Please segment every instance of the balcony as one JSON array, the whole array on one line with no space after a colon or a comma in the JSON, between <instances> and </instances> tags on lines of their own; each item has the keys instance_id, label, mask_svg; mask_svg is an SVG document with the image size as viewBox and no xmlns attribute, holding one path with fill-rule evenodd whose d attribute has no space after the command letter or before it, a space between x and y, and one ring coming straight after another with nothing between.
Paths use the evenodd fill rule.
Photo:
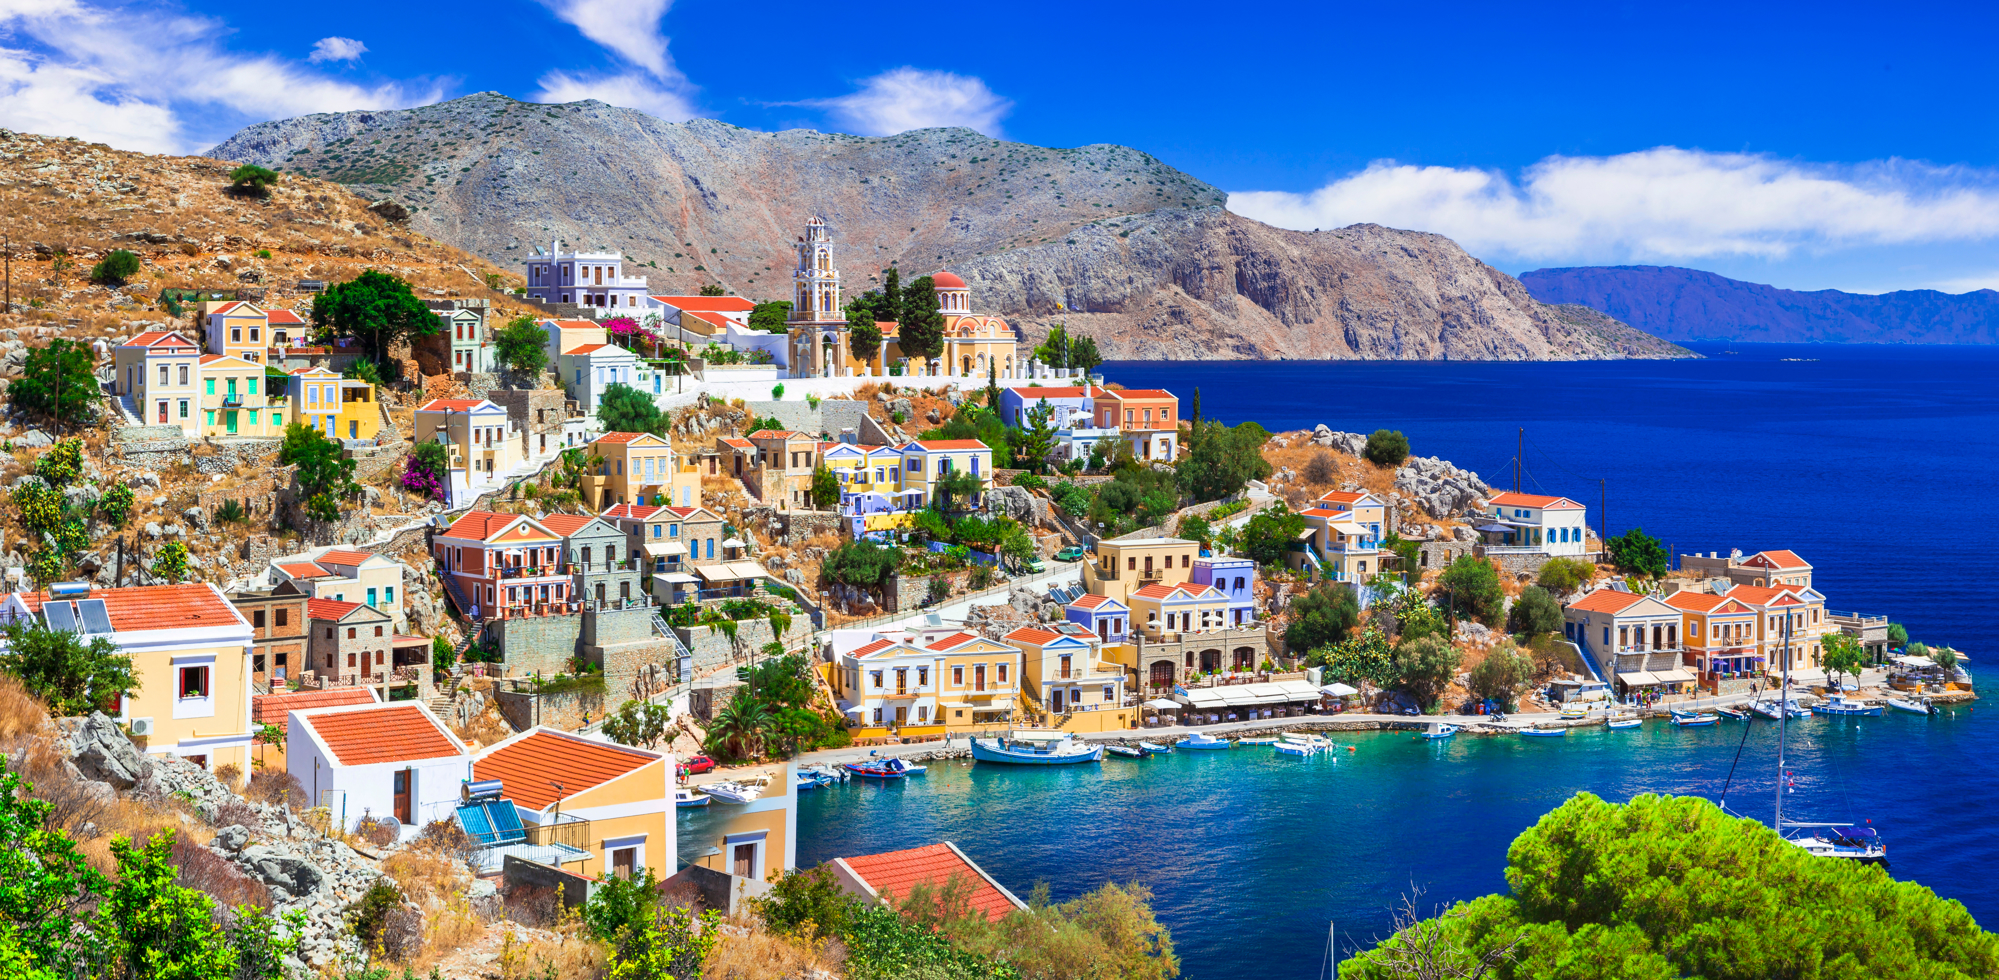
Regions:
<instances>
[{"instance_id":1,"label":"balcony","mask_svg":"<svg viewBox=\"0 0 1999 980\"><path fill-rule=\"evenodd\" d=\"M243 395L233 390L228 392L223 396L222 403L222 407L226 409L238 409L242 407L244 403Z\"/></svg>"},{"instance_id":2,"label":"balcony","mask_svg":"<svg viewBox=\"0 0 1999 980\"><path fill-rule=\"evenodd\" d=\"M545 567L534 565L515 565L498 568L499 576L502 580L510 579L539 578L554 578L561 577L562 573L553 566Z\"/></svg>"}]
</instances>

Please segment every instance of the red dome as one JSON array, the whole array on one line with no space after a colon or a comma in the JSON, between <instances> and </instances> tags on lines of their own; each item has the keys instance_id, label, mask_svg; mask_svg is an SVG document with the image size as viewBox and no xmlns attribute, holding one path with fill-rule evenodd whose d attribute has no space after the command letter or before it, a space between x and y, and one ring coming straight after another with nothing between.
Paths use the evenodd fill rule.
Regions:
<instances>
[{"instance_id":1,"label":"red dome","mask_svg":"<svg viewBox=\"0 0 1999 980\"><path fill-rule=\"evenodd\" d=\"M947 271L938 271L931 276L935 288L944 289L964 289L968 288L965 282L959 277Z\"/></svg>"}]
</instances>

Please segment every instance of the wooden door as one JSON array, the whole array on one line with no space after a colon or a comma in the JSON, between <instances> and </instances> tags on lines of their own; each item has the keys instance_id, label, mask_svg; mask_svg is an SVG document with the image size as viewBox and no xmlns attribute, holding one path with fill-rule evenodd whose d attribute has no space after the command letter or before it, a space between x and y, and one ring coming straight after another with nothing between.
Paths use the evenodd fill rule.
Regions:
<instances>
[{"instance_id":1,"label":"wooden door","mask_svg":"<svg viewBox=\"0 0 1999 980\"><path fill-rule=\"evenodd\" d=\"M732 856L732 874L739 877L753 877L754 871L756 846L753 842L735 845Z\"/></svg>"},{"instance_id":2,"label":"wooden door","mask_svg":"<svg viewBox=\"0 0 1999 980\"><path fill-rule=\"evenodd\" d=\"M403 824L408 825L413 823L411 804L413 773L409 768L393 773L394 817Z\"/></svg>"},{"instance_id":3,"label":"wooden door","mask_svg":"<svg viewBox=\"0 0 1999 980\"><path fill-rule=\"evenodd\" d=\"M635 876L636 854L636 848L632 847L614 849L612 856L612 871L613 875L620 878L629 879Z\"/></svg>"}]
</instances>

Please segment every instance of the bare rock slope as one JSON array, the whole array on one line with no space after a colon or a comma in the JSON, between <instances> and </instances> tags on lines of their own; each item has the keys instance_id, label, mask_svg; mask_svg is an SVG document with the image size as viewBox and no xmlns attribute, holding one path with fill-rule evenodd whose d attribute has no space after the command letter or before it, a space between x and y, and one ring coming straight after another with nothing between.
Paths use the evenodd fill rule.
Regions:
<instances>
[{"instance_id":1,"label":"bare rock slope","mask_svg":"<svg viewBox=\"0 0 1999 980\"><path fill-rule=\"evenodd\" d=\"M1019 321L1031 338L1065 307L1112 357L1524 359L1689 356L1686 352L1594 312L1540 305L1512 280L1438 236L1365 226L1314 233L1280 231L1225 211L1226 194L1131 148L1103 144L1061 150L998 140L961 128L919 130L879 139L801 130L765 134L706 119L677 124L594 101L544 106L483 93L419 109L323 114L251 125L209 153L343 183L372 198L392 197L413 209L412 228L517 270L531 247L549 240L619 251L643 268L657 292L690 292L710 283L753 298L788 298L792 243L806 218L821 215L834 227L846 288L858 293L891 263L913 276L946 266L976 281L975 303Z\"/></svg>"}]
</instances>

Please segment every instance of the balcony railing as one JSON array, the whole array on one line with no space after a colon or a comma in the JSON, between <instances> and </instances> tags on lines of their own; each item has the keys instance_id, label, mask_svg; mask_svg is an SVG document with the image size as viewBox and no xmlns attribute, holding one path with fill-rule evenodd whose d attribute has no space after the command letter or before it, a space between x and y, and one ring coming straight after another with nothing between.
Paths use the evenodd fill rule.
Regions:
<instances>
[{"instance_id":1,"label":"balcony railing","mask_svg":"<svg viewBox=\"0 0 1999 980\"><path fill-rule=\"evenodd\" d=\"M499 569L499 578L506 579L556 577L564 574L555 566L520 565L516 566L504 566Z\"/></svg>"},{"instance_id":2,"label":"balcony railing","mask_svg":"<svg viewBox=\"0 0 1999 980\"><path fill-rule=\"evenodd\" d=\"M591 820L563 819L547 824L525 826L527 844L540 847L556 846L572 848L588 852L594 840Z\"/></svg>"},{"instance_id":3,"label":"balcony railing","mask_svg":"<svg viewBox=\"0 0 1999 980\"><path fill-rule=\"evenodd\" d=\"M223 396L222 407L230 409L241 408L244 403L243 396L236 392L232 391Z\"/></svg>"}]
</instances>

